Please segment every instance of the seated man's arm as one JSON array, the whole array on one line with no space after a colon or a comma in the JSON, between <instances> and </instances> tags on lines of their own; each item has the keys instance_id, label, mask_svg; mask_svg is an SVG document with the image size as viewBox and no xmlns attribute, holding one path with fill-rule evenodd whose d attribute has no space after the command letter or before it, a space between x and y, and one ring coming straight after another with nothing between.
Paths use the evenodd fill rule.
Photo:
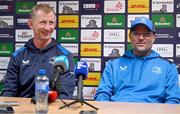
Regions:
<instances>
[{"instance_id":1,"label":"seated man's arm","mask_svg":"<svg viewBox=\"0 0 180 114\"><path fill-rule=\"evenodd\" d=\"M8 68L6 74L4 78L3 85L4 83L4 87L3 90L1 94L3 96L11 97L15 97L18 96L18 80L19 68L19 64L17 59L12 55L9 62Z\"/></svg>"},{"instance_id":2,"label":"seated man's arm","mask_svg":"<svg viewBox=\"0 0 180 114\"><path fill-rule=\"evenodd\" d=\"M74 90L75 88L75 78L74 74L71 73L74 72L74 68L73 55L70 53L67 55L69 63L69 68L68 72L67 72L61 76L60 75L61 80L60 78L61 82L60 80L61 84L61 86L59 92L60 90L60 98L65 99L72 99Z\"/></svg>"},{"instance_id":3,"label":"seated man's arm","mask_svg":"<svg viewBox=\"0 0 180 114\"><path fill-rule=\"evenodd\" d=\"M169 69L168 70L167 76L166 79L166 103L175 104L179 104L180 102L180 88L178 82L179 84L178 74L177 69L175 64L171 64Z\"/></svg>"},{"instance_id":4,"label":"seated man's arm","mask_svg":"<svg viewBox=\"0 0 180 114\"><path fill-rule=\"evenodd\" d=\"M108 63L104 71L100 81L98 89L96 91L95 98L93 98L97 101L110 101L111 95L112 97L113 89L113 84L112 80L113 82L112 70L112 66L111 62L108 62Z\"/></svg>"}]
</instances>

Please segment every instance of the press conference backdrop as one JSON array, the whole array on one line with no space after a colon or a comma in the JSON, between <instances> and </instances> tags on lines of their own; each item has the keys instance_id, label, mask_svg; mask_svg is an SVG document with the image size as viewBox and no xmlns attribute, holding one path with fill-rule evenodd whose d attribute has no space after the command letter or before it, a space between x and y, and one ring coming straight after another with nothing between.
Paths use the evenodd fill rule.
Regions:
<instances>
[{"instance_id":1,"label":"press conference backdrop","mask_svg":"<svg viewBox=\"0 0 180 114\"><path fill-rule=\"evenodd\" d=\"M153 45L153 49L161 54L162 57L174 61L177 65L178 71L180 75L180 40L180 0L50 0L52 1L46 0L0 0L0 80L5 75L10 56L14 51L22 47L29 39L33 37L33 33L32 32L27 25L28 17L32 7L36 4L43 3L47 3L54 8L57 18L57 26L52 36L58 40L62 45L74 54L74 62L77 62L79 60L83 60L88 63L90 72L88 76L88 79L83 82L85 86L83 91L85 99L93 99L96 90L102 73L104 69L106 63L109 59L118 57L122 55L127 50L131 49L130 43L128 35L131 21L140 16L144 16L150 18L155 25L157 34L156 33L157 38L155 44ZM0 87L2 89L2 83Z\"/></svg>"}]
</instances>

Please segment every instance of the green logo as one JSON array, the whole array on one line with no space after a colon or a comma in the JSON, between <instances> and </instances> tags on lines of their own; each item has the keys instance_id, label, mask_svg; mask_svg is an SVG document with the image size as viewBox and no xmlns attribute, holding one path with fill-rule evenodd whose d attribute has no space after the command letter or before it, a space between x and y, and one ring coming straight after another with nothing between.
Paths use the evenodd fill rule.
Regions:
<instances>
[{"instance_id":1,"label":"green logo","mask_svg":"<svg viewBox=\"0 0 180 114\"><path fill-rule=\"evenodd\" d=\"M104 28L121 28L125 27L125 16L123 15L105 15L104 18Z\"/></svg>"},{"instance_id":2,"label":"green logo","mask_svg":"<svg viewBox=\"0 0 180 114\"><path fill-rule=\"evenodd\" d=\"M78 42L78 29L73 30L75 29L60 29L58 32L58 42Z\"/></svg>"},{"instance_id":3,"label":"green logo","mask_svg":"<svg viewBox=\"0 0 180 114\"><path fill-rule=\"evenodd\" d=\"M30 13L32 8L35 4L34 2L16 2L16 14L29 14Z\"/></svg>"},{"instance_id":4,"label":"green logo","mask_svg":"<svg viewBox=\"0 0 180 114\"><path fill-rule=\"evenodd\" d=\"M77 65L78 59L77 57L73 57L73 61L75 65L76 63Z\"/></svg>"},{"instance_id":5,"label":"green logo","mask_svg":"<svg viewBox=\"0 0 180 114\"><path fill-rule=\"evenodd\" d=\"M131 43L128 43L127 46L128 47L125 49L130 50L132 49L132 47Z\"/></svg>"},{"instance_id":6,"label":"green logo","mask_svg":"<svg viewBox=\"0 0 180 114\"><path fill-rule=\"evenodd\" d=\"M13 44L11 43L0 43L0 56L10 56L12 53L14 49Z\"/></svg>"},{"instance_id":7,"label":"green logo","mask_svg":"<svg viewBox=\"0 0 180 114\"><path fill-rule=\"evenodd\" d=\"M153 16L152 14L152 20L155 26L155 27L162 28L169 28L174 27L174 19L173 14L160 14L162 15L158 14L154 14Z\"/></svg>"}]
</instances>

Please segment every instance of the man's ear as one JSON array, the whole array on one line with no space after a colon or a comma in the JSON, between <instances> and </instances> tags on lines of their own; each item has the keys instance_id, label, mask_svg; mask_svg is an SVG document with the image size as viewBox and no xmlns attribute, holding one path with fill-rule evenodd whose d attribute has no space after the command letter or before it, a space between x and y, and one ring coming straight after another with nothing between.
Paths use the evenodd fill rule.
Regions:
<instances>
[{"instance_id":1,"label":"man's ear","mask_svg":"<svg viewBox=\"0 0 180 114\"><path fill-rule=\"evenodd\" d=\"M33 25L32 20L33 19L28 19L28 23L27 23L30 29L31 28L32 30L32 23Z\"/></svg>"}]
</instances>

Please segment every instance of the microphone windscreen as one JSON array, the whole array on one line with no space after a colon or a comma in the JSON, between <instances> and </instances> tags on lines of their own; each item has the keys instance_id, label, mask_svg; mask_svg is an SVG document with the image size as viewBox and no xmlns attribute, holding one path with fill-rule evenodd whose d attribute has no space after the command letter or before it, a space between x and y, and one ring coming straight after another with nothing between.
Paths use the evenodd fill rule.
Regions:
<instances>
[{"instance_id":1,"label":"microphone windscreen","mask_svg":"<svg viewBox=\"0 0 180 114\"><path fill-rule=\"evenodd\" d=\"M83 79L86 79L88 75L88 66L86 62L82 61L78 62L77 63L77 64L75 68L75 72L74 70L76 77L77 77L81 75L83 76Z\"/></svg>"},{"instance_id":2,"label":"microphone windscreen","mask_svg":"<svg viewBox=\"0 0 180 114\"><path fill-rule=\"evenodd\" d=\"M64 71L65 73L67 71L69 67L69 63L68 58L64 55L60 55L62 56L57 56L50 58L50 59L49 63L54 64L52 65L56 68L57 67L61 67Z\"/></svg>"}]
</instances>

